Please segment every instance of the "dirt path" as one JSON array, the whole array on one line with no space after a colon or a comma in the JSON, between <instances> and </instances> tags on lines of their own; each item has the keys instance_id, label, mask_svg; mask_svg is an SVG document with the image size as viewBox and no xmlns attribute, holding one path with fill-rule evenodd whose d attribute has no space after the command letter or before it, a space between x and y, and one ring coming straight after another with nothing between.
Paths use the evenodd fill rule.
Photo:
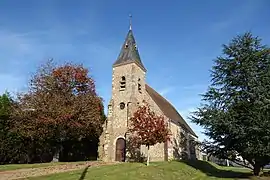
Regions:
<instances>
[{"instance_id":1,"label":"dirt path","mask_svg":"<svg viewBox=\"0 0 270 180\"><path fill-rule=\"evenodd\" d=\"M87 167L87 166L91 167L98 166L113 164L116 164L114 163L109 163L94 161L96 162L85 162L84 164L80 163L81 164L77 164L71 163L73 164L57 165L37 168L21 169L16 170L4 171L0 172L0 180L11 180L24 178L38 176L42 176L57 173L70 171L82 169Z\"/></svg>"}]
</instances>

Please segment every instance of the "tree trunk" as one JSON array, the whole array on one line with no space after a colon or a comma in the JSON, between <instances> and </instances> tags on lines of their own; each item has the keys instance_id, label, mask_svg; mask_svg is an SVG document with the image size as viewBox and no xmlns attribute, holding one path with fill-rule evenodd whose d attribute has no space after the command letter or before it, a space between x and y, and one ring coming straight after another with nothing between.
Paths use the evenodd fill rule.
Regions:
<instances>
[{"instance_id":1,"label":"tree trunk","mask_svg":"<svg viewBox=\"0 0 270 180\"><path fill-rule=\"evenodd\" d=\"M27 156L27 162L26 163L28 164L32 162L32 156L31 158L32 155L28 153Z\"/></svg>"},{"instance_id":2,"label":"tree trunk","mask_svg":"<svg viewBox=\"0 0 270 180\"><path fill-rule=\"evenodd\" d=\"M253 170L253 172L255 176L259 176L259 175L261 168L259 164L255 163Z\"/></svg>"},{"instance_id":3,"label":"tree trunk","mask_svg":"<svg viewBox=\"0 0 270 180\"><path fill-rule=\"evenodd\" d=\"M229 161L230 160L226 159L226 166L229 166Z\"/></svg>"},{"instance_id":4,"label":"tree trunk","mask_svg":"<svg viewBox=\"0 0 270 180\"><path fill-rule=\"evenodd\" d=\"M56 151L54 153L52 162L59 162L60 151L58 147L57 147Z\"/></svg>"},{"instance_id":5,"label":"tree trunk","mask_svg":"<svg viewBox=\"0 0 270 180\"><path fill-rule=\"evenodd\" d=\"M147 166L149 166L150 157L149 154L149 147L151 146L147 145Z\"/></svg>"}]
</instances>

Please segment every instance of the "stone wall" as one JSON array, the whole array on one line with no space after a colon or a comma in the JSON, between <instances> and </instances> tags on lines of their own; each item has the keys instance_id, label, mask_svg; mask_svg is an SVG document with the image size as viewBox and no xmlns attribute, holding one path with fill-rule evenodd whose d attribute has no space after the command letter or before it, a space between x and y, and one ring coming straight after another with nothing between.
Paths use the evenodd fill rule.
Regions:
<instances>
[{"instance_id":1,"label":"stone wall","mask_svg":"<svg viewBox=\"0 0 270 180\"><path fill-rule=\"evenodd\" d=\"M118 138L122 138L126 139L127 126L129 125L129 118L133 113L138 105L142 101L145 90L145 72L134 63L130 63L132 64L128 64L121 66L115 67L113 68L112 83L112 98L109 106L111 106L111 110L108 111L108 125L106 130L107 132L107 150L105 150L105 154L107 153L108 158L104 158L110 161L115 161L116 141ZM124 90L120 90L120 81L124 75L126 83ZM122 110L120 107L120 103L124 103L125 106ZM138 87L138 83L142 84L141 85L141 90L139 93Z\"/></svg>"},{"instance_id":2,"label":"stone wall","mask_svg":"<svg viewBox=\"0 0 270 180\"><path fill-rule=\"evenodd\" d=\"M189 137L189 133L186 132L181 126L176 124L172 122L170 122L170 128L172 135L170 140L169 149L168 147L169 155L169 159L171 160L173 159L178 160L182 159L189 158L189 142L188 144Z\"/></svg>"},{"instance_id":3,"label":"stone wall","mask_svg":"<svg viewBox=\"0 0 270 180\"><path fill-rule=\"evenodd\" d=\"M174 124L175 123L170 123L170 130L172 134L169 144L168 149L168 157L170 160L175 159L179 159L179 157L181 153L182 149L176 147L180 147L180 134L179 127Z\"/></svg>"},{"instance_id":4,"label":"stone wall","mask_svg":"<svg viewBox=\"0 0 270 180\"><path fill-rule=\"evenodd\" d=\"M164 156L167 150L168 149L164 149L164 143L159 143L155 145L150 147L149 152L150 156L150 160L153 161L163 161L165 157L166 156ZM146 91L144 95L144 99L150 106L151 110L152 110L158 115L162 115L164 116L166 121L168 121L167 117L165 117L163 113L158 106L153 100L147 92ZM141 147L141 151L146 157L147 155L147 148L144 146Z\"/></svg>"},{"instance_id":5,"label":"stone wall","mask_svg":"<svg viewBox=\"0 0 270 180\"><path fill-rule=\"evenodd\" d=\"M116 141L118 138L122 138L127 139L128 137L126 134L129 124L129 119L137 109L144 99L148 103L153 111L158 115L164 115L158 106L148 94L145 89L145 72L138 66L134 63L132 63L113 68L112 83L112 96L111 100L109 104L108 114L106 122L103 133L101 137L99 150L100 154L102 160L107 161L115 161ZM181 147L182 145L181 132L185 133L181 127L169 121L169 120L165 115L165 120L169 123L169 127L172 133L171 141L168 145L168 149L164 147L164 143L157 144L151 147L149 151L151 161L163 161L165 158L165 154L168 154L168 159L179 159L181 153L185 150ZM120 91L120 82L123 75L126 80L126 86L124 91ZM141 146L140 150L143 156L147 157L147 149L145 146ZM122 110L120 107L120 103L124 103L125 106ZM141 91L139 91L138 86L140 83Z\"/></svg>"}]
</instances>

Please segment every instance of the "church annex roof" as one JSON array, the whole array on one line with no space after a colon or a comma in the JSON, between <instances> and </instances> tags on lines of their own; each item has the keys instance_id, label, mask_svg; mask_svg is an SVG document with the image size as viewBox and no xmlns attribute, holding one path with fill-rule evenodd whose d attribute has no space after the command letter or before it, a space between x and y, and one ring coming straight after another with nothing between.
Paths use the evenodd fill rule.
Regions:
<instances>
[{"instance_id":1,"label":"church annex roof","mask_svg":"<svg viewBox=\"0 0 270 180\"><path fill-rule=\"evenodd\" d=\"M146 69L142 63L138 50L134 36L131 28L130 28L127 35L124 43L122 47L119 55L116 61L113 65L114 67L117 66L126 64L134 62L135 63L140 67L146 72Z\"/></svg>"},{"instance_id":2,"label":"church annex roof","mask_svg":"<svg viewBox=\"0 0 270 180\"><path fill-rule=\"evenodd\" d=\"M168 101L152 88L148 85L147 84L145 85L146 91L150 96L153 100L158 106L164 114L166 116L175 123L177 124L181 123L179 124L186 129L189 133L196 137L198 137L186 122L182 117L172 105L172 104L168 102Z\"/></svg>"}]
</instances>

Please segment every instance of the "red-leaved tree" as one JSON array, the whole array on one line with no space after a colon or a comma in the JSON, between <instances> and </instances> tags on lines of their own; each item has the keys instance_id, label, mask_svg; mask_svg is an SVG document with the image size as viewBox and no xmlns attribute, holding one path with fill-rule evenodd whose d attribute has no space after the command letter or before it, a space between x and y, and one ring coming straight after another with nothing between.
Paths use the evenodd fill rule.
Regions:
<instances>
[{"instance_id":1,"label":"red-leaved tree","mask_svg":"<svg viewBox=\"0 0 270 180\"><path fill-rule=\"evenodd\" d=\"M28 92L19 96L18 107L14 114L14 118L17 119L17 131L25 137L30 139L36 142L40 141L54 143L56 149L59 149L59 144L66 141L80 140L88 138L98 139L102 131L102 125L104 121L103 103L101 98L96 93L94 80L89 75L88 70L81 65L71 64L68 63L60 66L56 66L52 62L48 62L38 70L31 80Z\"/></svg>"},{"instance_id":2,"label":"red-leaved tree","mask_svg":"<svg viewBox=\"0 0 270 180\"><path fill-rule=\"evenodd\" d=\"M144 105L140 106L130 119L131 125L129 131L135 136L137 141L142 145L146 145L148 151L147 154L147 167L149 164L149 150L150 146L152 146L158 143L164 143L169 140L170 132L166 123L165 120L164 116L160 115L158 115L153 111L150 109L150 105L145 101L142 101Z\"/></svg>"}]
</instances>

